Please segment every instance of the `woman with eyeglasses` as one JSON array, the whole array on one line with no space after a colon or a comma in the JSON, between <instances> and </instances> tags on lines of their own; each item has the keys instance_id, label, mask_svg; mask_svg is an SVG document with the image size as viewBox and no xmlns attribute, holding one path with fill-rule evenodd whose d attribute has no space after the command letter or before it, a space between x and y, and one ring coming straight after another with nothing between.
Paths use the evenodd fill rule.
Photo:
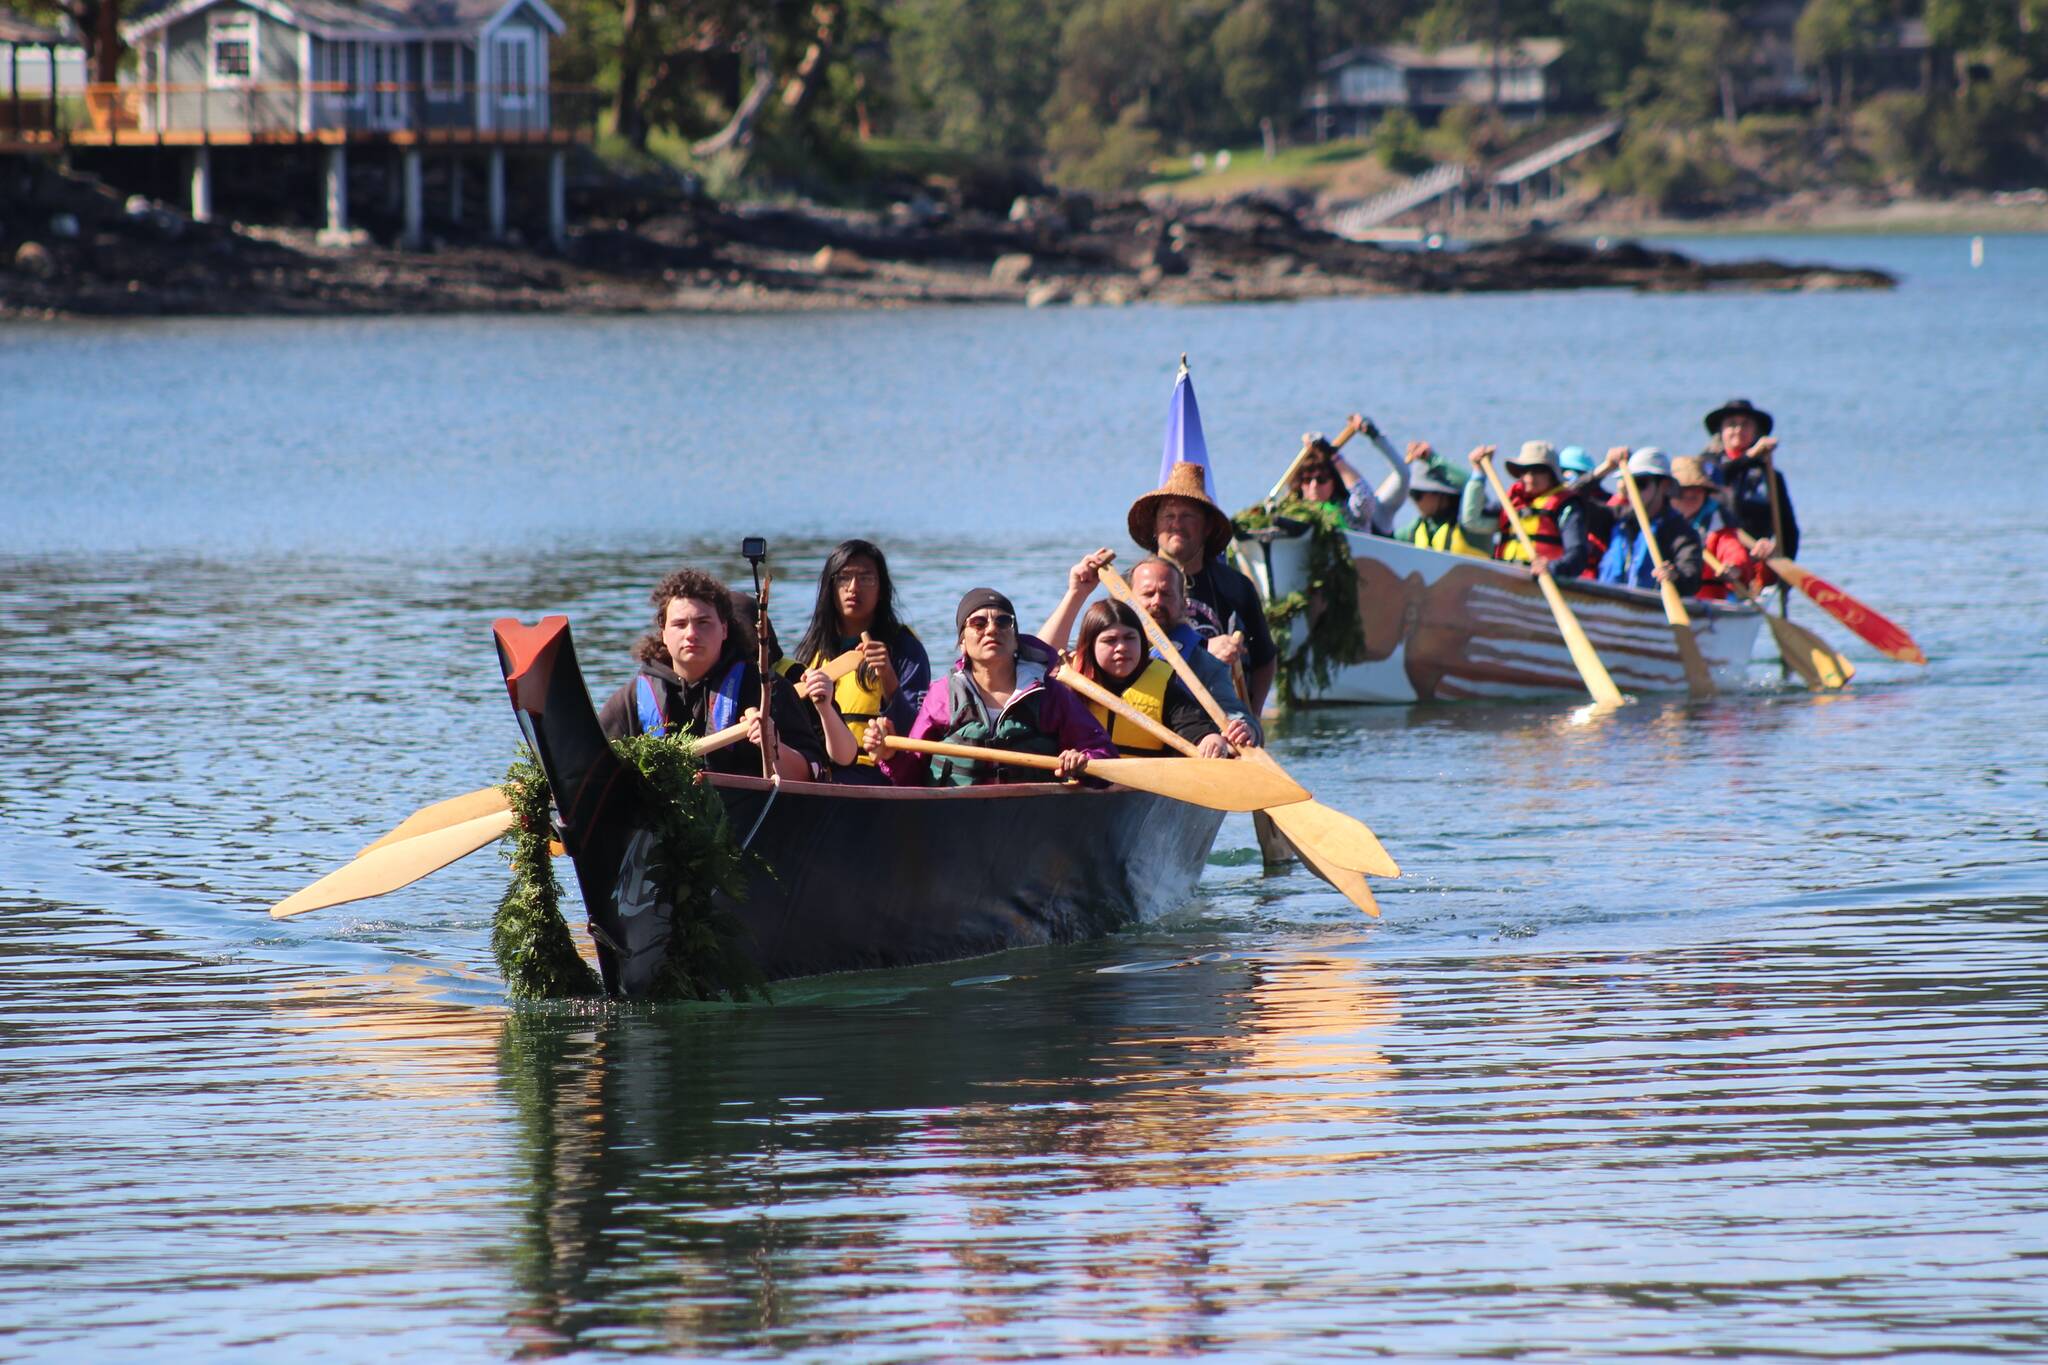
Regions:
<instances>
[{"instance_id":1,"label":"woman with eyeglasses","mask_svg":"<svg viewBox=\"0 0 2048 1365\"><path fill-rule=\"evenodd\" d=\"M1115 758L1116 748L1076 694L1050 677L1058 656L1043 641L1019 633L1015 609L1007 597L991 588L977 588L964 595L956 611L960 654L947 678L931 687L909 731L909 737L1059 757L1059 777L1073 777L1092 758ZM882 742L895 728L884 716L868 723L863 744L882 772L899 786L970 785L1002 781L1044 781L1041 771L889 750Z\"/></svg>"},{"instance_id":2,"label":"woman with eyeglasses","mask_svg":"<svg viewBox=\"0 0 2048 1365\"><path fill-rule=\"evenodd\" d=\"M1297 468L1291 490L1293 498L1325 506L1341 517L1348 528L1391 536L1395 516L1406 500L1411 478L1406 462L1391 460L1393 470L1376 491L1330 441L1319 435L1310 438L1310 452Z\"/></svg>"},{"instance_id":3,"label":"woman with eyeglasses","mask_svg":"<svg viewBox=\"0 0 2048 1365\"><path fill-rule=\"evenodd\" d=\"M828 696L859 744L870 722L887 716L899 733L910 726L924 702L931 675L928 653L914 634L899 621L886 557L878 546L864 539L849 539L834 547L821 572L813 615L792 656L807 670L797 682L799 692L816 700ZM835 769L835 781L882 781L871 756L862 748L855 764ZM865 654L861 666L835 683L821 671L826 661L856 647Z\"/></svg>"},{"instance_id":4,"label":"woman with eyeglasses","mask_svg":"<svg viewBox=\"0 0 2048 1365\"><path fill-rule=\"evenodd\" d=\"M1092 604L1081 618L1074 666L1080 673L1198 747L1203 757L1227 757L1227 748L1213 721L1163 660L1150 658L1141 623L1132 608L1121 602L1106 599ZM1088 702L1089 712L1107 731L1120 754L1127 756L1163 756L1175 753L1148 731L1096 702ZM1232 720L1235 742L1252 744L1252 736L1241 720Z\"/></svg>"}]
</instances>

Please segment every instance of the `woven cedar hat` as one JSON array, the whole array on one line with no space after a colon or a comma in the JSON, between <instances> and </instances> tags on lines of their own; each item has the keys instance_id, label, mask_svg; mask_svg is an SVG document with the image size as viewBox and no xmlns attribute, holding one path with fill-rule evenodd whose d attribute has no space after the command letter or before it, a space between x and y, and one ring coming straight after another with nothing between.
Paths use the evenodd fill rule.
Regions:
<instances>
[{"instance_id":1,"label":"woven cedar hat","mask_svg":"<svg viewBox=\"0 0 2048 1365\"><path fill-rule=\"evenodd\" d=\"M1165 486L1139 497L1132 505L1127 516L1127 527L1133 541L1153 553L1157 553L1156 514L1161 501L1169 497L1186 498L1202 507L1208 530L1205 540L1205 559L1212 559L1221 555L1232 539L1234 526L1230 518L1207 497L1202 467L1189 461L1173 464Z\"/></svg>"},{"instance_id":2,"label":"woven cedar hat","mask_svg":"<svg viewBox=\"0 0 2048 1365\"><path fill-rule=\"evenodd\" d=\"M1705 416L1704 425L1710 435L1719 435L1722 422L1730 415L1747 415L1757 423L1759 435L1767 435L1772 432L1774 424L1771 414L1755 407L1747 398L1732 398Z\"/></svg>"}]
</instances>

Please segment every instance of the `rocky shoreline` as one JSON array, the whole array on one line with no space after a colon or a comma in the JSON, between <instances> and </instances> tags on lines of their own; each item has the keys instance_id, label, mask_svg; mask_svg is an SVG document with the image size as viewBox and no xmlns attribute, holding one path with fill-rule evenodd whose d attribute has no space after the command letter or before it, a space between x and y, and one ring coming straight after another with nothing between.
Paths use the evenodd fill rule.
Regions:
<instances>
[{"instance_id":1,"label":"rocky shoreline","mask_svg":"<svg viewBox=\"0 0 2048 1365\"><path fill-rule=\"evenodd\" d=\"M1881 271L1759 261L1709 264L1626 241L1590 244L1551 237L1526 237L1437 251L1353 243L1312 228L1289 206L1256 198L1194 208L1068 196L1021 200L1007 217L921 204L868 214L812 208L733 208L675 193L607 190L578 204L580 222L560 251L442 239L414 252L359 240L325 246L309 231L205 224L90 182L39 171L35 193L14 196L0 212L0 317L351 315L406 313L730 313L976 303L1074 306L1281 300L1360 295L1592 288L1653 290L1885 288L1895 282Z\"/></svg>"}]
</instances>

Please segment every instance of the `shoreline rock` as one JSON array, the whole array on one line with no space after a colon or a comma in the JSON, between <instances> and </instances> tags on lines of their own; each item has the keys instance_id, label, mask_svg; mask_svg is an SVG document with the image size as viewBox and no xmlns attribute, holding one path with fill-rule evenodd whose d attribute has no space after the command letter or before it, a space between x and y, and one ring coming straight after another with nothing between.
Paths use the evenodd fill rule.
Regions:
<instances>
[{"instance_id":1,"label":"shoreline rock","mask_svg":"<svg viewBox=\"0 0 2048 1365\"><path fill-rule=\"evenodd\" d=\"M924 303L999 303L1037 307L1084 304L1258 302L1360 295L1607 288L1660 292L1734 288L1775 290L1891 287L1883 272L1760 260L1712 264L1627 241L1593 244L1539 235L1433 251L1352 242L1311 227L1287 204L1252 197L1201 206L1154 205L1135 199L1064 205L1062 212L999 216L961 211L910 215L783 207L731 208L677 194L662 199L641 194L618 216L596 195L561 251L438 237L428 251L329 241L313 230L196 223L94 184L45 172L37 193L0 215L0 317L367 315L371 314L761 312L907 307ZM65 238L47 228L62 219L77 235Z\"/></svg>"}]
</instances>

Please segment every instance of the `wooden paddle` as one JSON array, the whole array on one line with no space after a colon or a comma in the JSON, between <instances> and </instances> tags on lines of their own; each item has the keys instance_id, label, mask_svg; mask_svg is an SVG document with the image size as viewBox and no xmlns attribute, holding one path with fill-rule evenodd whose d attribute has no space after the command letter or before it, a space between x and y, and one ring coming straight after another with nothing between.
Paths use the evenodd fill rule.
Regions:
<instances>
[{"instance_id":1,"label":"wooden paddle","mask_svg":"<svg viewBox=\"0 0 2048 1365\"><path fill-rule=\"evenodd\" d=\"M1257 769L1247 772L1243 766L1224 759L1188 758L1090 759L1085 770L1089 774L1131 789L1163 796L1213 810L1243 812L1300 799L1300 788L1284 775ZM889 736L883 741L889 749L946 757L958 757L1009 766L1055 771L1061 766L1055 756Z\"/></svg>"},{"instance_id":2,"label":"wooden paddle","mask_svg":"<svg viewBox=\"0 0 2048 1365\"><path fill-rule=\"evenodd\" d=\"M1306 846L1313 855L1311 866L1334 867L1355 875L1362 873L1397 878L1401 871L1368 828L1353 818L1310 799L1260 811L1273 820L1299 852ZM1064 664L1056 676L1060 682L1132 722L1187 757L1200 756L1199 747L1070 666ZM1239 751L1246 756L1265 754L1261 749ZM1367 864L1353 868L1352 861Z\"/></svg>"},{"instance_id":3,"label":"wooden paddle","mask_svg":"<svg viewBox=\"0 0 2048 1365\"><path fill-rule=\"evenodd\" d=\"M1684 668L1690 693L1695 700L1716 696L1717 689L1693 631L1689 616L1675 583L1659 576L1658 583L1665 613ZM1620 473L1629 501L1635 513L1639 532L1643 537L1654 567L1662 571L1667 563L1655 535L1637 483L1624 461Z\"/></svg>"},{"instance_id":4,"label":"wooden paddle","mask_svg":"<svg viewBox=\"0 0 2048 1365\"><path fill-rule=\"evenodd\" d=\"M358 857L391 844L439 829L448 827L508 808L500 789L494 786L480 789L424 807L360 851ZM718 731L697 741L695 750L701 754L716 752L744 737L746 728L743 724ZM826 662L821 669L836 682L859 666L862 652L856 649L848 651Z\"/></svg>"},{"instance_id":5,"label":"wooden paddle","mask_svg":"<svg viewBox=\"0 0 2048 1365\"><path fill-rule=\"evenodd\" d=\"M1835 689L1845 686L1854 673L1853 663L1830 648L1819 637L1786 619L1772 615L1759 592L1739 577L1731 585L1748 602L1757 609L1771 629L1781 657L1789 667L1799 674L1809 688L1816 690ZM1702 549L1708 569L1717 575L1725 574L1728 568L1710 551Z\"/></svg>"},{"instance_id":6,"label":"wooden paddle","mask_svg":"<svg viewBox=\"0 0 2048 1365\"><path fill-rule=\"evenodd\" d=\"M1506 519L1537 572L1538 582L1573 661L1596 705L1617 708L1627 701L1612 680L1547 567L1538 556L1518 517L1514 515L1508 493L1491 465L1492 447L1485 447L1477 462L1507 514Z\"/></svg>"},{"instance_id":7,"label":"wooden paddle","mask_svg":"<svg viewBox=\"0 0 2048 1365\"><path fill-rule=\"evenodd\" d=\"M1287 804L1265 807L1268 816L1299 852L1301 841L1314 842L1320 863L1372 875L1397 878L1401 871L1368 825L1309 800L1305 789L1301 797ZM1131 607L1140 620L1154 646L1221 731L1228 730L1230 720L1163 629L1135 599L1127 582L1114 569L1104 566L1099 577L1111 596ZM1268 751L1254 747L1242 751L1244 759L1278 773L1285 772Z\"/></svg>"},{"instance_id":8,"label":"wooden paddle","mask_svg":"<svg viewBox=\"0 0 2048 1365\"><path fill-rule=\"evenodd\" d=\"M484 788L422 809L345 865L270 908L272 918L285 918L330 906L378 896L403 887L466 856L505 835L514 820L501 787ZM697 740L694 750L701 755L716 752L746 739L748 723L743 721ZM474 809L478 814L441 824L424 824L422 818ZM415 827L412 834L400 835L409 825Z\"/></svg>"},{"instance_id":9,"label":"wooden paddle","mask_svg":"<svg viewBox=\"0 0 2048 1365\"><path fill-rule=\"evenodd\" d=\"M1780 554L1773 554L1765 560L1774 573L1799 589L1826 612L1887 656L1896 660L1924 665L1928 659L1906 631L1859 601ZM1745 546L1753 549L1757 541L1745 532L1738 532Z\"/></svg>"},{"instance_id":10,"label":"wooden paddle","mask_svg":"<svg viewBox=\"0 0 2048 1365\"><path fill-rule=\"evenodd\" d=\"M1273 504L1288 492L1296 472L1313 447L1312 439L1304 439L1301 448L1267 496L1266 504ZM1368 424L1361 416L1354 414L1343 429L1330 443L1333 449L1341 449L1350 439Z\"/></svg>"}]
</instances>

